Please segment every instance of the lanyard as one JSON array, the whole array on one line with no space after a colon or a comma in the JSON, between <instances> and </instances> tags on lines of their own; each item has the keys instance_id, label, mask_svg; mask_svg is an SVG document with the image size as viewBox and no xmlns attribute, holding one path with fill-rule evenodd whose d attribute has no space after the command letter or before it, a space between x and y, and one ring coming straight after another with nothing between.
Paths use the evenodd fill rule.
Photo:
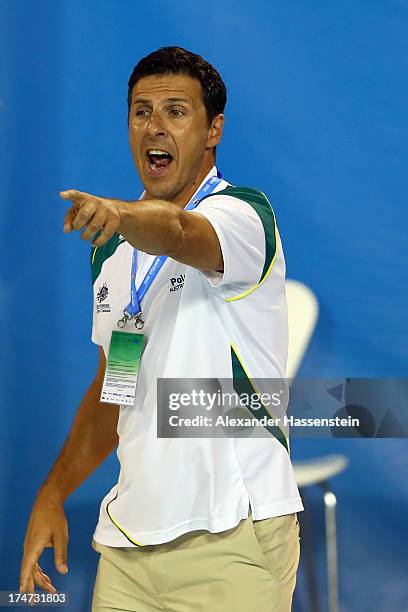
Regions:
<instances>
[{"instance_id":1,"label":"lanyard","mask_svg":"<svg viewBox=\"0 0 408 612\"><path fill-rule=\"evenodd\" d=\"M136 287L137 257L138 250L134 248L132 261L130 291L130 302L124 311L123 316L117 323L119 328L123 328L129 320L134 319L136 329L140 330L144 327L144 322L141 317L141 303L147 292L168 257L164 255L156 257L145 276L138 291ZM191 201L186 206L184 210L192 210L204 196L212 193L221 181L222 175L217 169L217 175L209 178Z\"/></svg>"}]
</instances>

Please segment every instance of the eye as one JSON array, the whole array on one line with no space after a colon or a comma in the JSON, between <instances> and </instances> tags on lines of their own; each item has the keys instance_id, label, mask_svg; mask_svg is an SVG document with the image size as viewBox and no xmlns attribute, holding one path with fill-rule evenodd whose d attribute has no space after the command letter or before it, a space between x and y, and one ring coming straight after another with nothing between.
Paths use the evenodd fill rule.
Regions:
<instances>
[{"instance_id":1,"label":"eye","mask_svg":"<svg viewBox=\"0 0 408 612\"><path fill-rule=\"evenodd\" d=\"M173 108L169 111L171 116L176 117L181 117L185 115L185 111L184 113L182 110L175 108Z\"/></svg>"},{"instance_id":2,"label":"eye","mask_svg":"<svg viewBox=\"0 0 408 612\"><path fill-rule=\"evenodd\" d=\"M137 117L143 117L147 115L149 111L145 108L140 108L136 110L135 115Z\"/></svg>"}]
</instances>

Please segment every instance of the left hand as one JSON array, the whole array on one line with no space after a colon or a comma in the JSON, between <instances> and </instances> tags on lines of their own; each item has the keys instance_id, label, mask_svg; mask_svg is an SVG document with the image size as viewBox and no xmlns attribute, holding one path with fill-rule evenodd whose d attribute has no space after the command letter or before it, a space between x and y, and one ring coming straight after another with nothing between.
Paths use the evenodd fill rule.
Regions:
<instances>
[{"instance_id":1,"label":"left hand","mask_svg":"<svg viewBox=\"0 0 408 612\"><path fill-rule=\"evenodd\" d=\"M120 217L118 202L105 198L98 197L87 193L76 190L60 191L61 198L65 200L70 200L72 204L65 217L64 222L64 232L69 233L74 230L80 230L86 228L81 235L82 240L92 240L98 231L102 232L92 243L94 247L99 247L106 243L119 227Z\"/></svg>"}]
</instances>

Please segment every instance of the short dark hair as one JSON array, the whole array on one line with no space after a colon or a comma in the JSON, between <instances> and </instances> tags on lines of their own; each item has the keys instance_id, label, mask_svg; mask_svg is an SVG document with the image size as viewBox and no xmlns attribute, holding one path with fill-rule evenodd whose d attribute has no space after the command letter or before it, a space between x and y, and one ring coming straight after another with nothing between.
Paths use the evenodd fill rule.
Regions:
<instances>
[{"instance_id":1,"label":"short dark hair","mask_svg":"<svg viewBox=\"0 0 408 612\"><path fill-rule=\"evenodd\" d=\"M223 114L227 99L227 94L225 85L217 70L200 56L183 48L174 46L167 46L156 50L140 60L133 70L128 83L128 113L130 110L132 91L137 81L143 77L159 74L186 74L196 79L201 83L203 94L203 100L206 110L209 123L219 114Z\"/></svg>"}]
</instances>

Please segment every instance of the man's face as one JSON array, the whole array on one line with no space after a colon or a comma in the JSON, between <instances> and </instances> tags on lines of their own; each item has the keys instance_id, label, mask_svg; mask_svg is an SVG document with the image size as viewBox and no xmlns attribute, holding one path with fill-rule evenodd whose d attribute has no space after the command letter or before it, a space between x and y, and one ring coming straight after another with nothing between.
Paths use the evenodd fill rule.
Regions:
<instances>
[{"instance_id":1,"label":"man's face","mask_svg":"<svg viewBox=\"0 0 408 612\"><path fill-rule=\"evenodd\" d=\"M213 147L219 140L221 134L214 140L214 127L209 125L200 82L188 75L181 74L150 75L142 78L133 87L129 119L129 130L130 144L135 164L146 191L146 196L150 198L182 201L183 197L192 193L208 172L213 163Z\"/></svg>"}]
</instances>

